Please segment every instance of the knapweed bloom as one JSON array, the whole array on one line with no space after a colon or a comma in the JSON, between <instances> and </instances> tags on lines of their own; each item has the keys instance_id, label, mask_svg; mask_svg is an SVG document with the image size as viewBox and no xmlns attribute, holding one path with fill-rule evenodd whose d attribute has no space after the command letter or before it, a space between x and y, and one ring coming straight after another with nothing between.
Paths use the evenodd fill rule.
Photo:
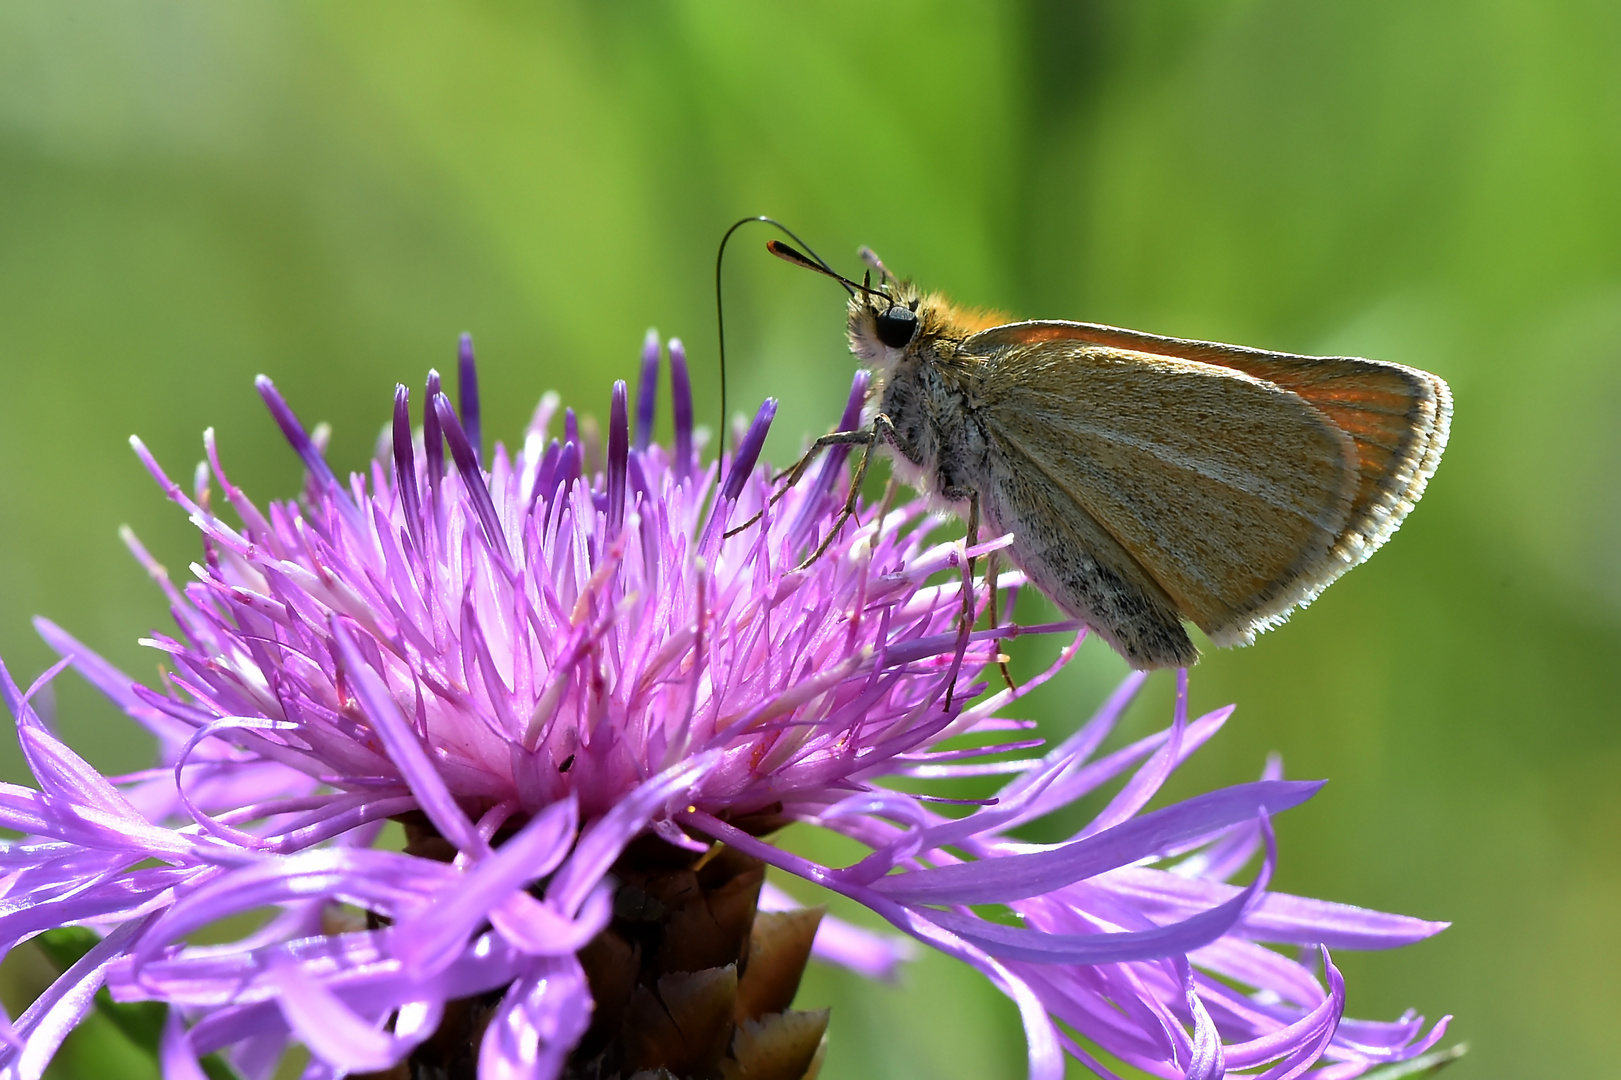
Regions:
<instances>
[{"instance_id":1,"label":"knapweed bloom","mask_svg":"<svg viewBox=\"0 0 1621 1080\"><path fill-rule=\"evenodd\" d=\"M1189 719L1184 681L1168 728L1106 753L1101 750L1142 679L1134 675L1076 732L1048 750L1006 709L1053 671L1014 691L982 676L1013 629L973 630L962 608L972 554L918 502L862 510L808 566L844 499L848 453L833 452L781 499L759 454L776 406L767 400L725 461L702 463L682 349L669 343L674 442L652 440L661 348L650 334L633 413L625 383L614 385L605 438L545 397L515 452L483 443L470 342L463 340L457 409L431 373L419 409L397 388L391 430L368 471L342 479L268 379L258 389L308 473L301 497L262 508L231 483L212 432L190 489L173 482L137 439L135 452L202 534L202 554L183 588L128 538L170 601L177 629L146 642L164 656L158 685L135 683L48 621L38 625L49 642L69 664L158 739L156 768L105 778L62 742L8 673L0 679L35 786L0 787L0 823L20 836L5 844L0 946L79 927L91 945L2 1035L0 1076L34 1080L104 986L115 1001L166 1005L157 1052L166 1076L269 1078L295 1041L309 1049L308 1077L711 1077L795 1080L816 1073L828 1015L790 1008L808 953L882 977L899 963L904 939L821 918L763 880L768 865L861 903L900 931L978 968L1020 1008L1033 1078L1061 1077L1066 1053L1107 1077L1099 1052L1158 1076L1350 1077L1429 1049L1445 1030L1411 1015L1386 1024L1344 1019L1344 984L1330 951L1409 944L1442 925L1269 891L1276 852L1268 819L1313 796L1319 784L1263 778L1147 811L1166 777L1224 724L1229 709ZM869 853L851 866L825 866L775 847L771 837L789 821L819 826L859 842ZM1091 823L1062 844L1026 843L1017 829L1107 785L1114 794ZM1000 776L994 796L964 801L901 792L884 781ZM254 926L224 944L194 944L198 930ZM858 424L868 385L858 376L841 425Z\"/></svg>"}]
</instances>

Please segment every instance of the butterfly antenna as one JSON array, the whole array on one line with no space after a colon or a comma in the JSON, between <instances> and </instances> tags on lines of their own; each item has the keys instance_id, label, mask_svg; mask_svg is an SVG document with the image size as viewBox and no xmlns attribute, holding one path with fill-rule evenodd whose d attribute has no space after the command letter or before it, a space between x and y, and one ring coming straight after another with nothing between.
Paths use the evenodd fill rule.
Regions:
<instances>
[{"instance_id":1,"label":"butterfly antenna","mask_svg":"<svg viewBox=\"0 0 1621 1080\"><path fill-rule=\"evenodd\" d=\"M722 280L722 268L727 242L739 228L753 222L762 222L775 227L810 253L808 257L784 245L780 245L795 256L789 259L839 280L854 297L854 284L838 274L800 238L788 228L769 216L759 215L744 218L734 223L723 235L717 254L715 278L719 365L721 389L720 394L721 417L717 446L717 461L724 456L725 436L728 420Z\"/></svg>"},{"instance_id":2,"label":"butterfly antenna","mask_svg":"<svg viewBox=\"0 0 1621 1080\"><path fill-rule=\"evenodd\" d=\"M869 297L878 296L893 304L893 298L884 289L873 289L870 284L870 273L865 276L863 282L858 283L838 273L813 253L809 256L780 241L767 241L767 249L773 254L787 262L832 278L841 284L853 298L859 292Z\"/></svg>"}]
</instances>

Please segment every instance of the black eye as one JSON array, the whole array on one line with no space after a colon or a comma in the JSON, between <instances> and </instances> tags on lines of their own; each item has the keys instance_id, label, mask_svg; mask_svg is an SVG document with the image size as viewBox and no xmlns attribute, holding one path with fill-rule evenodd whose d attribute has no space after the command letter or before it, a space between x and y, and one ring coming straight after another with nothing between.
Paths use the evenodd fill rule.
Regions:
<instances>
[{"instance_id":1,"label":"black eye","mask_svg":"<svg viewBox=\"0 0 1621 1080\"><path fill-rule=\"evenodd\" d=\"M915 335L918 324L917 316L907 308L892 307L876 318L876 332L880 341L888 347L898 349L907 345Z\"/></svg>"}]
</instances>

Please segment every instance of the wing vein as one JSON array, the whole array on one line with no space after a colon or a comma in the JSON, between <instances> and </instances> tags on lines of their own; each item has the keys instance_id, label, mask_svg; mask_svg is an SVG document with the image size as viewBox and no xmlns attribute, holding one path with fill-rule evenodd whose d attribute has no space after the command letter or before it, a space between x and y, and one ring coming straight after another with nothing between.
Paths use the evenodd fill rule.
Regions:
<instances>
[{"instance_id":1,"label":"wing vein","mask_svg":"<svg viewBox=\"0 0 1621 1080\"><path fill-rule=\"evenodd\" d=\"M1006 443L1018 452L1025 462L1032 466L1047 479L1053 488L1060 492L1094 521L1119 547L1143 573L1168 595L1177 597L1179 604L1183 599L1174 588L1132 554L1132 541L1110 526L1107 514L1101 514L1078 495L1020 441L1009 433L1004 432L1003 437ZM1217 593L1219 583L1210 578L1197 567L1185 566L1211 593Z\"/></svg>"},{"instance_id":2,"label":"wing vein","mask_svg":"<svg viewBox=\"0 0 1621 1080\"><path fill-rule=\"evenodd\" d=\"M1218 462L1186 456L1161 442L1128 435L1118 430L1041 413L1037 415L1057 430L1082 431L1102 441L1134 449L1170 466L1196 475L1236 491L1242 492L1280 510L1330 532L1337 532L1343 525L1340 514L1327 518L1305 511L1289 500L1280 497L1267 489L1275 486L1257 474L1227 467ZM1003 437L1009 437L1006 430L1001 429Z\"/></svg>"}]
</instances>

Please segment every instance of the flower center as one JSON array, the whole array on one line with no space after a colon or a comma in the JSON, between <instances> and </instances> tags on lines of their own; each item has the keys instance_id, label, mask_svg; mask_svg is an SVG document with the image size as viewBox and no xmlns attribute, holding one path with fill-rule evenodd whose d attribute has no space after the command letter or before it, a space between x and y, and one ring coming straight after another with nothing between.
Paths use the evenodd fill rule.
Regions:
<instances>
[{"instance_id":1,"label":"flower center","mask_svg":"<svg viewBox=\"0 0 1621 1080\"><path fill-rule=\"evenodd\" d=\"M646 834L631 843L612 868L616 888L611 922L579 954L594 1001L592 1024L569 1058L563 1080L598 1080L645 1075L690 1080L748 1077L752 1080L811 1080L819 1069L829 1012L790 1010L824 909L761 913L757 907L766 867L758 860L719 843L699 854ZM507 989L448 1003L439 1029L396 1068L360 1080L477 1080L478 1049L490 1019ZM409 854L448 862L456 852L421 813L402 814Z\"/></svg>"}]
</instances>

